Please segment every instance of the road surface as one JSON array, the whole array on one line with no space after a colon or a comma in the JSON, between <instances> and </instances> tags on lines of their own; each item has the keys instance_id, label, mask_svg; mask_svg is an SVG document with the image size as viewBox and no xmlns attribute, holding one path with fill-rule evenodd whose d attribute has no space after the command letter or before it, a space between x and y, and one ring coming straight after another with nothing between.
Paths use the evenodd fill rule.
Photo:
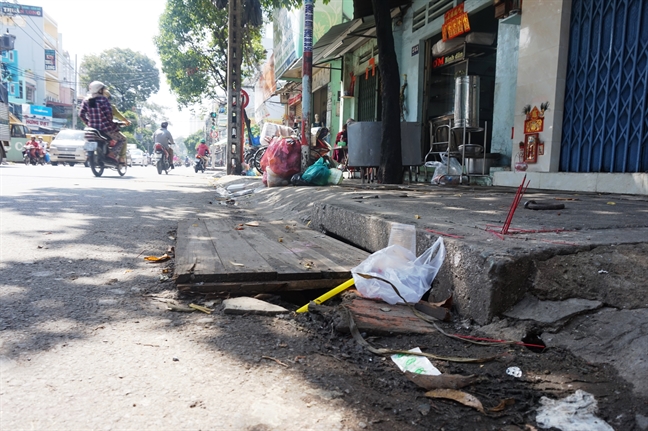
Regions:
<instances>
[{"instance_id":1,"label":"road surface","mask_svg":"<svg viewBox=\"0 0 648 431\"><path fill-rule=\"evenodd\" d=\"M163 264L148 264L142 258L147 255L162 255L172 243L177 221L203 211L217 211L204 197L212 192L212 173L194 174L193 169L181 167L167 175L158 175L154 167L131 167L124 178L109 170L98 179L85 167L4 165L0 167L0 221L1 253L0 276L0 430L136 429L141 430L228 429L354 429L361 420L341 399L334 402L300 374L271 361L260 361L249 344L241 351L241 335L229 324L237 321L196 313L176 313L166 310L165 297L173 297L175 287L169 282L161 282ZM281 318L266 318L265 340L284 347L292 333Z\"/></svg>"}]
</instances>

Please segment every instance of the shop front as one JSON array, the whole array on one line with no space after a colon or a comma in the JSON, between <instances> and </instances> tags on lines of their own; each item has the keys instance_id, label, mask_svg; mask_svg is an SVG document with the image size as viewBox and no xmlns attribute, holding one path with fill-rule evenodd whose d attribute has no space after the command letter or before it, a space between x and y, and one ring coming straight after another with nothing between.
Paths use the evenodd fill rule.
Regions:
<instances>
[{"instance_id":1,"label":"shop front","mask_svg":"<svg viewBox=\"0 0 648 431\"><path fill-rule=\"evenodd\" d=\"M424 52L425 72L423 82L422 117L426 131L422 144L425 161L441 161L442 154L448 152L462 163L468 175L487 174L490 166L499 162L499 154L491 152L491 141L494 110L498 21L494 16L494 7L490 6L470 13L466 12L462 4L444 13L444 23L440 32L424 41ZM459 26L455 25L457 18L461 21Z\"/></svg>"}]
</instances>

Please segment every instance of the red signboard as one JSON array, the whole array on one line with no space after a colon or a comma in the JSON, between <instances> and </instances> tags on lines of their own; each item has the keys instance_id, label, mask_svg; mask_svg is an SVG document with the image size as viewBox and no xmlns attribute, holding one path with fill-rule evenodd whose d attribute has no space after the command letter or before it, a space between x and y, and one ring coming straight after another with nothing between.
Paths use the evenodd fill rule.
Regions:
<instances>
[{"instance_id":1,"label":"red signboard","mask_svg":"<svg viewBox=\"0 0 648 431\"><path fill-rule=\"evenodd\" d=\"M468 15L464 10L464 4L462 3L445 13L444 18L444 23L442 26L442 37L443 41L446 41L470 31L470 25Z\"/></svg>"}]
</instances>

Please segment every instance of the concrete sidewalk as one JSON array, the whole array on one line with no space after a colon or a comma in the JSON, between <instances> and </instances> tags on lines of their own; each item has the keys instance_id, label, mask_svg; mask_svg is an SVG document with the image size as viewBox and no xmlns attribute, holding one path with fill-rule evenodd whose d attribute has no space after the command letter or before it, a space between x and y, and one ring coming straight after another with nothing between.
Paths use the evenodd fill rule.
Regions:
<instances>
[{"instance_id":1,"label":"concrete sidewalk","mask_svg":"<svg viewBox=\"0 0 648 431\"><path fill-rule=\"evenodd\" d=\"M528 189L514 215L508 235L498 234L505 221L515 195L516 189L496 187L412 185L388 186L362 184L359 180L346 180L342 186L265 188L259 181L251 178L230 176L217 180L219 184L245 183L257 193L236 198L235 207L269 220L296 220L370 252L386 247L392 222L412 224L417 228L417 253L421 255L441 234L447 250L446 260L433 285L431 297L438 301L452 294L457 313L464 319L470 319L492 335L520 338L526 331L543 332L557 345L575 346L579 344L569 328L575 328L593 338L581 342L575 354L600 362L605 355L629 381L634 381L639 394L648 395L648 366L639 347L648 345L648 302L645 298L645 280L648 276L648 198L641 196L562 192ZM524 203L529 200L565 204L562 210L532 210L524 208ZM608 346L604 353L593 344ZM545 317L537 318L540 310Z\"/></svg>"}]
</instances>

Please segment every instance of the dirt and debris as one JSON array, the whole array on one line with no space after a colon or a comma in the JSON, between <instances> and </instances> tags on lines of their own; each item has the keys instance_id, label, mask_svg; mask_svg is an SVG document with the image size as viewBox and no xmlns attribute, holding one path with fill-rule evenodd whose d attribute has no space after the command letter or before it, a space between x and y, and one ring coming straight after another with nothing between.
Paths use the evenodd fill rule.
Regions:
<instances>
[{"instance_id":1,"label":"dirt and debris","mask_svg":"<svg viewBox=\"0 0 648 431\"><path fill-rule=\"evenodd\" d=\"M477 363L431 360L442 376L422 376L402 372L388 355L376 355L357 343L350 334L340 331L339 308L356 295L352 290L330 301L328 306L310 303L308 313L271 316L222 314L223 305L215 304L212 325L225 332L216 342L250 364L251 369L260 372L269 366L281 367L286 372L296 373L325 390L340 394L336 397L353 406L367 418L364 429L358 424L347 429L402 430L467 430L534 429L541 398L562 399L580 389L593 395L598 401L598 417L617 429L636 429L635 415L618 412L644 412L648 400L632 395L631 387L609 366L586 362L562 348L548 348L537 353L522 345L506 344L484 346L449 337L437 331L421 334L396 333L377 335L361 334L375 347L381 349L408 350L419 345L423 352L451 357L495 359ZM437 323L444 332L478 336L480 328L468 325L453 315L451 321ZM294 311L299 305L285 300L289 295L277 294L260 296L266 300ZM519 377L507 374L507 369L515 367L525 371ZM397 306L390 305L384 315L391 315ZM381 302L371 301L381 308ZM198 301L195 297L184 300Z\"/></svg>"}]
</instances>

